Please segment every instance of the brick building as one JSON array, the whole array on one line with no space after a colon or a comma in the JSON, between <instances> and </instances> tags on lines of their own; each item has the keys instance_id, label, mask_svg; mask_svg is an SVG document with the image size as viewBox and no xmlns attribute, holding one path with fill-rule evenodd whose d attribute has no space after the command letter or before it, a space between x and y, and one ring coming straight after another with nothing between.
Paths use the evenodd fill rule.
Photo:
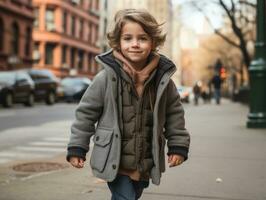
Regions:
<instances>
[{"instance_id":1,"label":"brick building","mask_svg":"<svg viewBox=\"0 0 266 200\"><path fill-rule=\"evenodd\" d=\"M33 34L34 46L33 57L35 61L34 67L51 69L56 75L62 77L71 74L84 75L92 77L99 71L94 58L100 51L98 39L100 15L99 12L99 0L33 0L34 12L35 17Z\"/></svg>"},{"instance_id":2,"label":"brick building","mask_svg":"<svg viewBox=\"0 0 266 200\"><path fill-rule=\"evenodd\" d=\"M33 13L32 0L1 0L0 3L0 70L10 70L20 68L31 67L32 61L32 45L33 47L32 38L32 29L33 25L34 17Z\"/></svg>"}]
</instances>

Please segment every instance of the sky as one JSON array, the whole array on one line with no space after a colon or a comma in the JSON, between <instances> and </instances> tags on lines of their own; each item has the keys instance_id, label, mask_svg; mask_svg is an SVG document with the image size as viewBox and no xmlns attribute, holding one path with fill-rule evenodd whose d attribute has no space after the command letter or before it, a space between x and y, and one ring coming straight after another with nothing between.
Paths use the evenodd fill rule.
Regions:
<instances>
[{"instance_id":1,"label":"sky","mask_svg":"<svg viewBox=\"0 0 266 200\"><path fill-rule=\"evenodd\" d=\"M184 3L188 0L172 0L173 5L178 5L178 4L182 6L181 13L181 20L183 25L192 29L198 33L201 33L205 30L202 30L203 27L204 15L195 9L191 8ZM221 12L218 8L211 4L209 4L209 5L204 8L206 8L206 12L214 28L218 28L222 25Z\"/></svg>"}]
</instances>

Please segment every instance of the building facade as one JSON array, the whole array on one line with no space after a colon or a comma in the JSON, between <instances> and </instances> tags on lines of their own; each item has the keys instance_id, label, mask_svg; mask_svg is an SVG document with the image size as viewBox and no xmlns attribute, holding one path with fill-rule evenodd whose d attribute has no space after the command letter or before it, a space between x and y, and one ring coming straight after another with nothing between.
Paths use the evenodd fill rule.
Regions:
<instances>
[{"instance_id":1,"label":"building facade","mask_svg":"<svg viewBox=\"0 0 266 200\"><path fill-rule=\"evenodd\" d=\"M107 35L107 33L109 30L110 23L112 22L113 18L111 17L113 12L113 6L116 5L116 0L101 0L100 3L100 11L101 9L100 16L100 24L99 39L99 43L101 50L101 51L105 52L106 51L110 48L108 44Z\"/></svg>"},{"instance_id":2,"label":"building facade","mask_svg":"<svg viewBox=\"0 0 266 200\"><path fill-rule=\"evenodd\" d=\"M100 6L100 0L33 0L34 12L35 17L33 34L34 46L33 57L35 62L34 67L39 68L46 68L52 70L57 76L62 77L70 75L83 75L92 78L99 70L94 58L98 54L100 53L99 42L99 30L100 14L99 10Z\"/></svg>"},{"instance_id":3,"label":"building facade","mask_svg":"<svg viewBox=\"0 0 266 200\"><path fill-rule=\"evenodd\" d=\"M0 70L9 70L21 68L30 68L32 65L32 49L33 45L32 40L32 32L34 17L33 13L32 0L1 0L0 3Z\"/></svg>"}]
</instances>

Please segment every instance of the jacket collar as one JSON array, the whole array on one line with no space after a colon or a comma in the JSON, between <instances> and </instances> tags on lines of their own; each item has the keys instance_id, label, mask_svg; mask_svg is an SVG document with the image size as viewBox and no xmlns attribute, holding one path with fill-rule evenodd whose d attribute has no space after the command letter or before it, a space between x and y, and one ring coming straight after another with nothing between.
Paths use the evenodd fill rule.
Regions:
<instances>
[{"instance_id":1,"label":"jacket collar","mask_svg":"<svg viewBox=\"0 0 266 200\"><path fill-rule=\"evenodd\" d=\"M97 56L96 55L96 60L101 64L105 64L103 65L105 68L108 67L112 68L120 77L121 73L121 64L117 61L113 55L113 49L110 49L110 50ZM168 72L172 75L176 70L176 67L174 63L169 59L165 56L160 54L160 57L156 74L156 82L158 83L162 77L166 72Z\"/></svg>"}]
</instances>

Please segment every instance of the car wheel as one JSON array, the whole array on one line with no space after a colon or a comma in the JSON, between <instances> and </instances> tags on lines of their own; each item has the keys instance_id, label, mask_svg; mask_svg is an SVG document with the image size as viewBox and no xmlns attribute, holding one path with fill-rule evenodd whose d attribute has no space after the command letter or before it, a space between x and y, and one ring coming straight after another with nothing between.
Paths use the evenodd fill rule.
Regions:
<instances>
[{"instance_id":1,"label":"car wheel","mask_svg":"<svg viewBox=\"0 0 266 200\"><path fill-rule=\"evenodd\" d=\"M7 93L4 99L4 104L3 102L4 107L12 107L13 105L13 95L11 93Z\"/></svg>"},{"instance_id":2,"label":"car wheel","mask_svg":"<svg viewBox=\"0 0 266 200\"><path fill-rule=\"evenodd\" d=\"M26 102L25 103L26 106L32 107L34 104L34 94L32 93L30 93L28 97Z\"/></svg>"},{"instance_id":3,"label":"car wheel","mask_svg":"<svg viewBox=\"0 0 266 200\"><path fill-rule=\"evenodd\" d=\"M56 99L55 93L53 92L49 92L46 99L46 104L51 105L55 103Z\"/></svg>"}]
</instances>

